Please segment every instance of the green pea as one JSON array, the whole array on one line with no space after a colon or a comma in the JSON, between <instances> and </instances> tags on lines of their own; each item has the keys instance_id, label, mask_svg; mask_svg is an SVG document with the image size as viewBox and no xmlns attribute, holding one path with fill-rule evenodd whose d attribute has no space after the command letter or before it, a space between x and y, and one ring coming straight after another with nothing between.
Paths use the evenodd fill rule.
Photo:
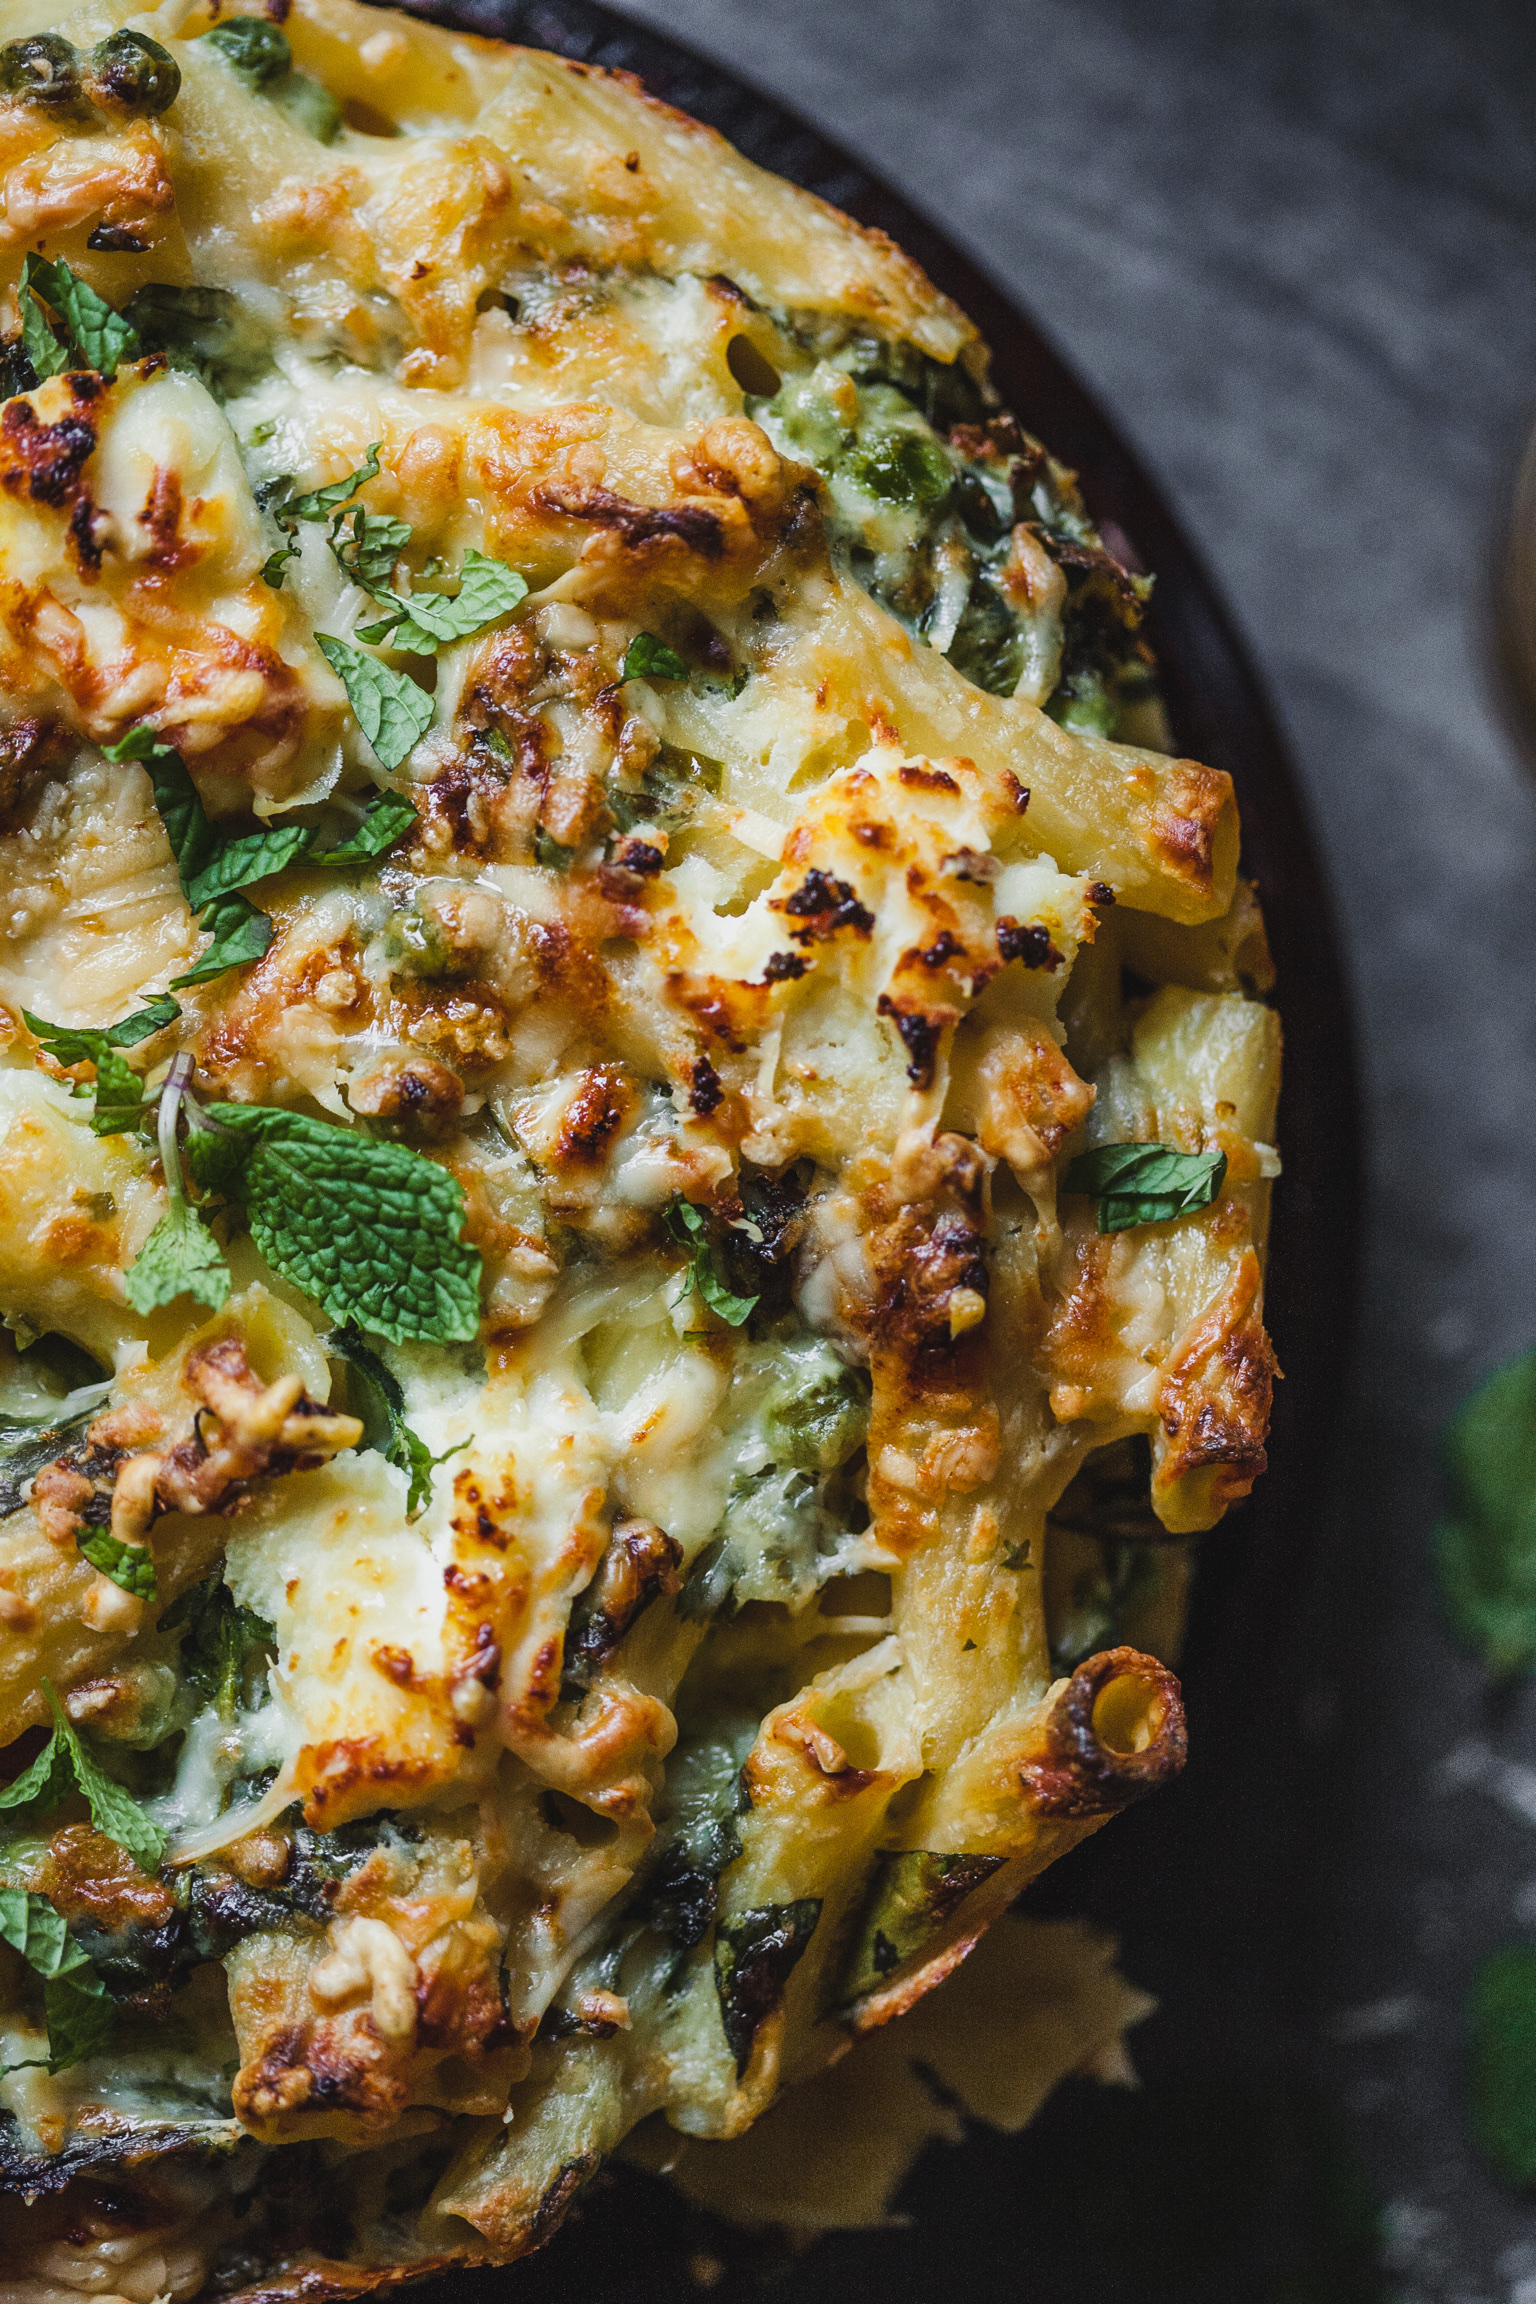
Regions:
<instances>
[{"instance_id":1,"label":"green pea","mask_svg":"<svg viewBox=\"0 0 1536 2304\"><path fill-rule=\"evenodd\" d=\"M73 44L59 34L43 33L8 43L0 52L0 92L35 104L60 109L78 104L81 96L80 58Z\"/></svg>"},{"instance_id":2,"label":"green pea","mask_svg":"<svg viewBox=\"0 0 1536 2304\"><path fill-rule=\"evenodd\" d=\"M291 70L292 60L289 42L281 30L264 18L237 16L226 19L201 36L201 42L214 48L241 78L254 88L263 87Z\"/></svg>"},{"instance_id":3,"label":"green pea","mask_svg":"<svg viewBox=\"0 0 1536 2304\"><path fill-rule=\"evenodd\" d=\"M85 88L93 103L108 111L162 113L175 101L181 86L181 70L169 51L156 41L131 29L121 29L99 42L92 51Z\"/></svg>"}]
</instances>

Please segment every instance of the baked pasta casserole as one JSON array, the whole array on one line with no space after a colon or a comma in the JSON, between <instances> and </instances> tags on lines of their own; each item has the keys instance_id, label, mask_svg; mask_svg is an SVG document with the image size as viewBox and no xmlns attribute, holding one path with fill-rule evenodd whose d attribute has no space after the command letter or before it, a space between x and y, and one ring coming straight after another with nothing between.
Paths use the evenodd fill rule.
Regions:
<instances>
[{"instance_id":1,"label":"baked pasta casserole","mask_svg":"<svg viewBox=\"0 0 1536 2304\"><path fill-rule=\"evenodd\" d=\"M1071 475L999 404L975 330L896 247L758 168L631 80L339 0L85 8L0 4L0 1668L0 2298L322 2296L533 2249L638 2123L722 2140L944 1979L1041 1869L1183 1763L1176 1657L1190 1545L1262 1471L1273 1364L1260 1313L1280 1034L1228 778L1172 753L1142 623L1150 582L1092 524Z\"/></svg>"}]
</instances>

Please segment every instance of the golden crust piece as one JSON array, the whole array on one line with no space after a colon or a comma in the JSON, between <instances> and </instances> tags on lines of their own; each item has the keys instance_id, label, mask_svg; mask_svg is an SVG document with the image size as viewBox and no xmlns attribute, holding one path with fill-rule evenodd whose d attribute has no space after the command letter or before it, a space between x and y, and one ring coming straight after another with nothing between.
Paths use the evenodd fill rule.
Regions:
<instances>
[{"instance_id":1,"label":"golden crust piece","mask_svg":"<svg viewBox=\"0 0 1536 2304\"><path fill-rule=\"evenodd\" d=\"M17 1778L52 1720L44 1677L123 1801L48 1778L0 1869L113 2004L110 2041L60 2042L61 1995L12 1939L0 1951L0 2179L16 2190L17 2304L106 2278L93 2186L111 2185L125 2294L341 2297L540 2246L605 2156L647 2119L721 2141L931 1992L1045 1865L1183 1765L1176 1655L1190 1547L1261 1472L1274 1366L1261 1315L1280 1035L1227 777L1171 754L1141 622L1147 587L1104 548L1068 473L998 405L975 332L898 249L754 166L628 79L333 0L253 17L104 0L58 22L27 0L0 61L0 1551L0 1735ZM1036 2023L1014 2108L1106 2043L1123 2006L1094 1951L1075 1972L1085 2028ZM1095 1182L1112 1147L1157 1146L1161 1186Z\"/></svg>"}]
</instances>

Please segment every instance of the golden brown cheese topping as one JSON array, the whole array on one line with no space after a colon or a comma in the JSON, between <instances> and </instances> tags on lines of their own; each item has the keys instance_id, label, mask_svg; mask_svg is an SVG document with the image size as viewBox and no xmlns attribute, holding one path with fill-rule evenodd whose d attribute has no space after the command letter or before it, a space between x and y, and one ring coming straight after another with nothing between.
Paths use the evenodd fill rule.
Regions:
<instances>
[{"instance_id":1,"label":"golden brown cheese topping","mask_svg":"<svg viewBox=\"0 0 1536 2304\"><path fill-rule=\"evenodd\" d=\"M1183 1764L1176 1661L1190 1545L1262 1471L1273 1364L1261 1317L1280 1034L1227 778L1170 752L1135 577L1104 548L1068 473L998 405L974 331L902 255L620 78L332 0L254 15L103 4L60 19L28 0L0 24L0 1423L1 2175L33 2205L12 2228L22 2304L41 2304L69 2246L99 2288L83 2182L106 2183L178 2300L332 2256L372 2267L514 2257L548 2237L585 2177L643 2120L722 2139L941 1981L1042 1866ZM338 2141L355 2171L415 2165L412 2212L383 2221L373 2175L319 2200L288 2146Z\"/></svg>"}]
</instances>

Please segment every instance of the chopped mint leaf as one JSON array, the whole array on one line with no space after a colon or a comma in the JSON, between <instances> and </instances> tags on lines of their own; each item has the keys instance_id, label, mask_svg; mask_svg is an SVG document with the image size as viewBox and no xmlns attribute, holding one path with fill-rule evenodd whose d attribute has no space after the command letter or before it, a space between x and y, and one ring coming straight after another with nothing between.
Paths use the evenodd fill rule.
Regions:
<instances>
[{"instance_id":1,"label":"chopped mint leaf","mask_svg":"<svg viewBox=\"0 0 1536 2304\"><path fill-rule=\"evenodd\" d=\"M405 1148L282 1109L215 1103L191 1136L187 1150L194 1175L205 1188L228 1190L244 1200L256 1246L276 1271L315 1298L338 1322L354 1321L393 1342L412 1338L442 1342L472 1339L478 1330L481 1256L461 1239L465 1210L462 1188L445 1167Z\"/></svg>"},{"instance_id":2,"label":"chopped mint leaf","mask_svg":"<svg viewBox=\"0 0 1536 2304\"><path fill-rule=\"evenodd\" d=\"M403 603L404 613L392 631L390 646L415 653L430 653L438 646L464 639L507 616L521 603L528 591L527 581L515 569L472 548L466 550L459 574L460 587L456 595L415 588ZM384 605L392 605L399 596L386 592L377 595Z\"/></svg>"},{"instance_id":3,"label":"chopped mint leaf","mask_svg":"<svg viewBox=\"0 0 1536 2304\"><path fill-rule=\"evenodd\" d=\"M567 846L555 840L542 825L537 825L534 834L534 850L537 863L544 868L560 872L568 871L577 851L574 847Z\"/></svg>"},{"instance_id":4,"label":"chopped mint leaf","mask_svg":"<svg viewBox=\"0 0 1536 2304\"><path fill-rule=\"evenodd\" d=\"M68 1757L54 1732L29 1766L0 1793L0 1810L10 1810L35 1804L41 1813L47 1813L60 1804L74 1790L74 1778Z\"/></svg>"},{"instance_id":5,"label":"chopped mint leaf","mask_svg":"<svg viewBox=\"0 0 1536 2304\"><path fill-rule=\"evenodd\" d=\"M0 1889L0 1936L18 1951L44 1983L44 2008L49 2038L48 2070L56 2075L102 2046L115 2020L115 2006L92 1962L69 1933L65 1922L48 1898L32 1890Z\"/></svg>"},{"instance_id":6,"label":"chopped mint leaf","mask_svg":"<svg viewBox=\"0 0 1536 2304\"><path fill-rule=\"evenodd\" d=\"M345 512L338 519L332 539L332 552L346 575L364 589L377 595L387 592L396 561L410 543L413 531L409 524L389 517L371 513L360 505L350 513L350 536Z\"/></svg>"},{"instance_id":7,"label":"chopped mint leaf","mask_svg":"<svg viewBox=\"0 0 1536 2304\"><path fill-rule=\"evenodd\" d=\"M30 253L24 261L20 286L27 303L38 296L53 309L68 332L70 347L81 356L74 365L111 377L120 365L139 356L139 344L134 329L61 259L53 263ZM23 304L25 348L37 367L37 354L30 336L25 336L25 304Z\"/></svg>"},{"instance_id":8,"label":"chopped mint leaf","mask_svg":"<svg viewBox=\"0 0 1536 2304\"><path fill-rule=\"evenodd\" d=\"M691 1252L691 1260L684 1278L683 1293L694 1291L729 1327L741 1327L749 1318L760 1298L735 1295L719 1278L716 1271L705 1219L699 1209L679 1196L667 1211L665 1221L674 1238Z\"/></svg>"},{"instance_id":9,"label":"chopped mint leaf","mask_svg":"<svg viewBox=\"0 0 1536 2304\"><path fill-rule=\"evenodd\" d=\"M1144 1224L1169 1221L1202 1209L1216 1199L1226 1175L1227 1159L1225 1153L1187 1154L1157 1143L1119 1143L1100 1146L1074 1159L1067 1172L1063 1188L1070 1193L1083 1193L1099 1200L1098 1229L1104 1235Z\"/></svg>"},{"instance_id":10,"label":"chopped mint leaf","mask_svg":"<svg viewBox=\"0 0 1536 2304\"><path fill-rule=\"evenodd\" d=\"M630 643L621 670L621 680L639 678L687 681L690 668L677 652L650 632L642 632Z\"/></svg>"},{"instance_id":11,"label":"chopped mint leaf","mask_svg":"<svg viewBox=\"0 0 1536 2304\"><path fill-rule=\"evenodd\" d=\"M186 896L194 911L281 870L306 852L312 836L309 828L299 823L252 833L222 836L210 826L215 846L206 863L196 873Z\"/></svg>"},{"instance_id":12,"label":"chopped mint leaf","mask_svg":"<svg viewBox=\"0 0 1536 2304\"><path fill-rule=\"evenodd\" d=\"M342 681L362 731L385 770L399 768L431 724L434 714L433 697L406 676L340 639L317 633L316 638L323 654Z\"/></svg>"},{"instance_id":13,"label":"chopped mint leaf","mask_svg":"<svg viewBox=\"0 0 1536 2304\"><path fill-rule=\"evenodd\" d=\"M198 925L213 938L192 969L171 980L174 989L186 988L214 978L229 969L259 959L269 947L276 929L270 917L250 904L244 896L234 895L216 899Z\"/></svg>"},{"instance_id":14,"label":"chopped mint leaf","mask_svg":"<svg viewBox=\"0 0 1536 2304\"><path fill-rule=\"evenodd\" d=\"M262 570L263 581L274 590L282 587L286 564L297 555L298 546L293 540L297 522L320 524L331 518L380 472L379 455L382 441L369 446L365 463L338 481L297 496L290 495L291 481L276 484L284 491L270 507L274 520L290 541L269 557Z\"/></svg>"},{"instance_id":15,"label":"chopped mint leaf","mask_svg":"<svg viewBox=\"0 0 1536 2304\"><path fill-rule=\"evenodd\" d=\"M1442 1434L1441 1452L1451 1505L1434 1530L1433 1550L1442 1601L1457 1641L1477 1655L1494 1678L1509 1679L1529 1673L1536 1661L1536 1353L1527 1353L1494 1372L1463 1401Z\"/></svg>"},{"instance_id":16,"label":"chopped mint leaf","mask_svg":"<svg viewBox=\"0 0 1536 2304\"><path fill-rule=\"evenodd\" d=\"M331 867L343 867L371 860L389 850L416 825L417 812L409 800L392 792L380 792L369 804L361 821L344 841L332 848L312 852L308 860L314 864Z\"/></svg>"},{"instance_id":17,"label":"chopped mint leaf","mask_svg":"<svg viewBox=\"0 0 1536 2304\"><path fill-rule=\"evenodd\" d=\"M385 1361L368 1346L357 1327L351 1325L331 1333L327 1348L347 1362L351 1371L350 1398L365 1427L361 1447L381 1454L408 1477L407 1517L414 1518L430 1498L432 1469L471 1444L466 1441L434 1457L406 1420L403 1389Z\"/></svg>"},{"instance_id":18,"label":"chopped mint leaf","mask_svg":"<svg viewBox=\"0 0 1536 2304\"><path fill-rule=\"evenodd\" d=\"M124 1280L125 1293L136 1310L145 1316L185 1294L215 1311L225 1303L233 1283L222 1252L194 1207L175 1191L170 1206L153 1229Z\"/></svg>"},{"instance_id":19,"label":"chopped mint leaf","mask_svg":"<svg viewBox=\"0 0 1536 2304\"><path fill-rule=\"evenodd\" d=\"M101 1768L62 1709L50 1678L42 1677L41 1685L55 1719L56 1730L74 1773L76 1784L88 1803L95 1827L123 1847L141 1869L151 1876L157 1871L166 1846L166 1836L149 1818L136 1801Z\"/></svg>"},{"instance_id":20,"label":"chopped mint leaf","mask_svg":"<svg viewBox=\"0 0 1536 2304\"><path fill-rule=\"evenodd\" d=\"M19 299L23 348L34 372L34 382L39 383L49 377L67 371L71 364L70 350L55 334L42 307L33 296L24 294Z\"/></svg>"},{"instance_id":21,"label":"chopped mint leaf","mask_svg":"<svg viewBox=\"0 0 1536 2304\"><path fill-rule=\"evenodd\" d=\"M157 1599L157 1586L153 1560L148 1546L121 1541L105 1530L96 1530L77 1536L78 1549L87 1560L131 1596L148 1601Z\"/></svg>"}]
</instances>

